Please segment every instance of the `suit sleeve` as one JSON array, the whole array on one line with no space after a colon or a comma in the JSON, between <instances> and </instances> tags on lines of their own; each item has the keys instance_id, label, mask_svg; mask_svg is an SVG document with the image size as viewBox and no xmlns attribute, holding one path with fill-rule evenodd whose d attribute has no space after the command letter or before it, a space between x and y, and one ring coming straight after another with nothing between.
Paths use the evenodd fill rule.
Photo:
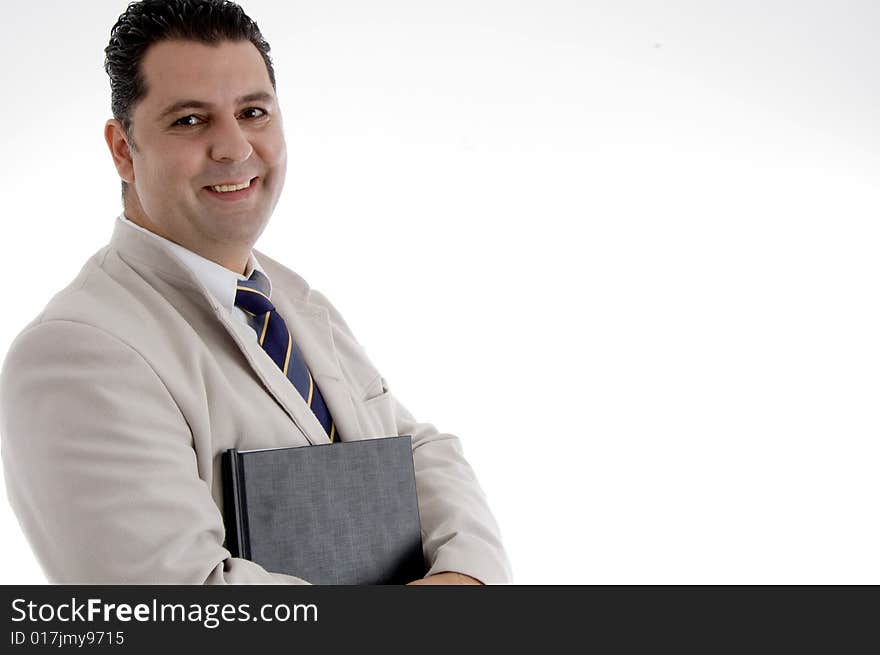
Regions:
<instances>
[{"instance_id":1,"label":"suit sleeve","mask_svg":"<svg viewBox=\"0 0 880 655\"><path fill-rule=\"evenodd\" d=\"M7 355L0 380L0 432L5 480L9 501L50 583L63 584L309 584L301 578L267 571L248 560L233 558L223 544L225 533L222 516L205 481L199 478L191 431L181 411L158 375L139 353L109 333L82 323L56 320L36 324L18 336Z\"/></svg>"},{"instance_id":2,"label":"suit sleeve","mask_svg":"<svg viewBox=\"0 0 880 655\"><path fill-rule=\"evenodd\" d=\"M485 494L472 468L466 459L459 438L453 434L441 432L430 423L419 422L392 394L383 378L379 377L376 382L382 382L378 394L387 394L393 411L398 435L412 435L414 465L424 550L429 569L426 576L448 571L464 573L486 584L508 584L512 582L512 569L502 541L500 529L491 511ZM366 360L366 354L339 313L322 294L312 290L313 297L329 309L331 319Z\"/></svg>"},{"instance_id":3,"label":"suit sleeve","mask_svg":"<svg viewBox=\"0 0 880 655\"><path fill-rule=\"evenodd\" d=\"M455 435L439 432L432 424L418 422L398 400L392 397L398 435L413 435L413 456L424 549L430 568L425 576L448 571L464 573L486 584L508 584L512 582L511 567L501 539L500 529L490 509L485 495L471 467L465 458L460 441Z\"/></svg>"}]
</instances>

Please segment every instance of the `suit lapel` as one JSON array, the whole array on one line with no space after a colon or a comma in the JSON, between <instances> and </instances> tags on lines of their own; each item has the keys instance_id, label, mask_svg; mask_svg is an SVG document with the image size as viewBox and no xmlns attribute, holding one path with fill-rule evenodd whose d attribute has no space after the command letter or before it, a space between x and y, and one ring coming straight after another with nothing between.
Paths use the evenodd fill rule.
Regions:
<instances>
[{"instance_id":1,"label":"suit lapel","mask_svg":"<svg viewBox=\"0 0 880 655\"><path fill-rule=\"evenodd\" d=\"M217 305L217 316L234 340L252 368L269 392L281 406L312 445L329 443L329 438L317 418L302 398L292 383L286 378L281 370L255 340L253 329L226 315L226 311Z\"/></svg>"},{"instance_id":2,"label":"suit lapel","mask_svg":"<svg viewBox=\"0 0 880 655\"><path fill-rule=\"evenodd\" d=\"M280 294L272 299L284 319L319 389L330 412L341 440L354 440L359 438L362 433L353 401L341 369L333 339L327 310L300 300L289 300ZM302 405L314 417L313 413L302 400ZM320 424L315 417L315 421L320 429Z\"/></svg>"},{"instance_id":3,"label":"suit lapel","mask_svg":"<svg viewBox=\"0 0 880 655\"><path fill-rule=\"evenodd\" d=\"M362 433L353 402L339 364L326 309L297 300L288 301L283 295L273 293L273 303L284 320L324 398L342 440L357 440ZM271 393L313 445L329 443L329 437L313 412L291 382L258 344L251 329L230 317L217 306L217 316L228 330L251 366Z\"/></svg>"}]
</instances>

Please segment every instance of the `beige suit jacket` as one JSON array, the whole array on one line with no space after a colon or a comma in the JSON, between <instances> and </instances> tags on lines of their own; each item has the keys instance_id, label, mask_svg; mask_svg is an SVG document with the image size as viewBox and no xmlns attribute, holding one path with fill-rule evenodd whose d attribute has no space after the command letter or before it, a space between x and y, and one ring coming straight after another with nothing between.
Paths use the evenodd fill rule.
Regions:
<instances>
[{"instance_id":1,"label":"beige suit jacket","mask_svg":"<svg viewBox=\"0 0 880 655\"><path fill-rule=\"evenodd\" d=\"M50 583L121 584L297 584L309 581L265 570L251 561L232 557L223 542L221 454L228 448L251 449L328 443L327 435L300 395L241 323L224 310L197 278L155 239L118 220L111 240L15 339L5 359L0 380L0 440L8 499ZM417 420L400 404L334 307L299 276L261 253L255 253L273 283L272 300L290 329L328 405L343 440L411 434L424 548L429 574L455 570L487 583L510 583L511 570L498 527L458 438Z\"/></svg>"}]
</instances>

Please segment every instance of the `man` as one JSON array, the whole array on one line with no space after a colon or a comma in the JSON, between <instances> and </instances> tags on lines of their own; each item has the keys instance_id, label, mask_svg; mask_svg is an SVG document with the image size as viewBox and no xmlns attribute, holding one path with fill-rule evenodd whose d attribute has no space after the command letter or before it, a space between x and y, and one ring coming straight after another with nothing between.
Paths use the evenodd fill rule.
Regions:
<instances>
[{"instance_id":1,"label":"man","mask_svg":"<svg viewBox=\"0 0 880 655\"><path fill-rule=\"evenodd\" d=\"M457 438L418 421L395 399L336 309L298 275L253 248L277 203L286 175L286 149L269 48L256 26L236 4L214 0L145 1L130 5L113 28L105 65L111 81L113 119L107 122L104 135L123 185L123 214L118 217L110 243L91 258L79 274L15 340L5 360L0 387L2 453L9 499L49 581L57 583L309 583L232 556L224 546L220 457L225 450L307 445L411 433L427 575L411 584L509 583L511 571L496 522ZM278 353L268 346L278 336Z\"/></svg>"}]
</instances>

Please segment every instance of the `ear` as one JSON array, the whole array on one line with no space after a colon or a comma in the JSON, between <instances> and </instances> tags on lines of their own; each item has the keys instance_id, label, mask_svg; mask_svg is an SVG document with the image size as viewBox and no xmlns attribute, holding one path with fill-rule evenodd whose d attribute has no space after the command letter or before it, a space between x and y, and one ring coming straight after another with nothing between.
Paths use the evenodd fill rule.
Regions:
<instances>
[{"instance_id":1,"label":"ear","mask_svg":"<svg viewBox=\"0 0 880 655\"><path fill-rule=\"evenodd\" d=\"M121 122L115 119L109 119L105 125L104 134L105 140L108 146L116 168L121 179L130 184L134 182L134 172L133 163L129 146Z\"/></svg>"}]
</instances>

